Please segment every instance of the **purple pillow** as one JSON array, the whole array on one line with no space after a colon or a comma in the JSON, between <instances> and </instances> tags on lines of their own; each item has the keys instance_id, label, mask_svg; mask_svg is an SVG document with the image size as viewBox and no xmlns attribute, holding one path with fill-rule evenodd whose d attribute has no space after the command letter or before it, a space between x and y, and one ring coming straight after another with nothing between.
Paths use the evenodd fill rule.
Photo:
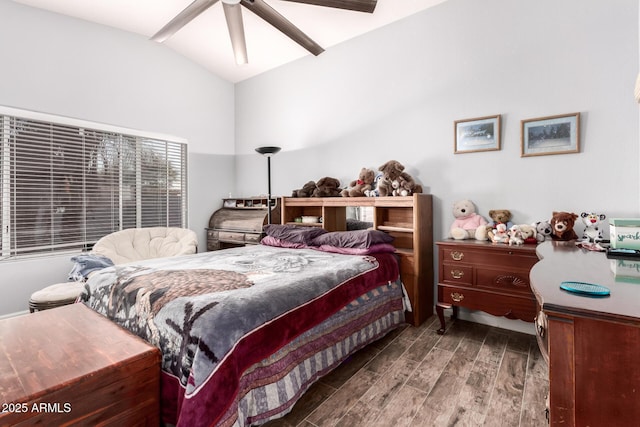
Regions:
<instances>
[{"instance_id":1,"label":"purple pillow","mask_svg":"<svg viewBox=\"0 0 640 427\"><path fill-rule=\"evenodd\" d=\"M269 236L271 236L280 240L295 243L301 243L306 245L310 245L313 239L323 234L327 233L327 231L318 227L300 226L290 225L271 224L263 226L264 232Z\"/></svg>"},{"instance_id":2,"label":"purple pillow","mask_svg":"<svg viewBox=\"0 0 640 427\"><path fill-rule=\"evenodd\" d=\"M391 243L394 239L392 236L382 231L376 230L354 230L352 231L328 232L318 236L312 240L311 246L320 246L324 245L336 247L349 248L368 248L373 245L383 243Z\"/></svg>"}]
</instances>

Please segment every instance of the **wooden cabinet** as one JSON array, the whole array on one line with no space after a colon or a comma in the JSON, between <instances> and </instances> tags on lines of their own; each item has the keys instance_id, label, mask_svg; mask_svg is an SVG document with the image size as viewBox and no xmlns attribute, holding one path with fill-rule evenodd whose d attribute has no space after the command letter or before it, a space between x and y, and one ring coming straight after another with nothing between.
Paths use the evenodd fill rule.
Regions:
<instances>
[{"instance_id":1,"label":"wooden cabinet","mask_svg":"<svg viewBox=\"0 0 640 427\"><path fill-rule=\"evenodd\" d=\"M530 268L538 261L534 245L510 246L503 244L497 244L487 241L465 240L452 240L438 241L439 278L437 312L442 326L437 333L444 333L445 326L443 309L453 307L455 318L459 306L475 310L480 310L493 315L533 322L536 312L535 298L530 288L529 277Z\"/></svg>"},{"instance_id":2,"label":"wooden cabinet","mask_svg":"<svg viewBox=\"0 0 640 427\"><path fill-rule=\"evenodd\" d=\"M343 231L347 229L346 207L371 207L373 211L373 228L387 232L394 237L394 245L400 261L400 273L414 311L406 314L408 323L418 326L433 314L434 300L432 195L428 194L415 194L407 197L299 198L283 198L281 202L281 210L282 223L322 227L329 231ZM322 222L302 224L294 220L303 216L311 216L322 217Z\"/></svg>"},{"instance_id":3,"label":"wooden cabinet","mask_svg":"<svg viewBox=\"0 0 640 427\"><path fill-rule=\"evenodd\" d=\"M158 426L160 419L160 351L82 304L73 304L0 321L0 379L0 399L2 406L0 413L0 425L45 425Z\"/></svg>"},{"instance_id":4,"label":"wooden cabinet","mask_svg":"<svg viewBox=\"0 0 640 427\"><path fill-rule=\"evenodd\" d=\"M616 280L611 270L610 262L604 253L580 250L573 242L544 242L537 248L541 261L533 267L530 275L532 288L540 308L537 330L542 352L547 358L549 367L549 390L550 422L551 426L583 426L600 427L637 425L640 418L640 368L638 361L640 346L640 284ZM602 298L590 298L569 293L558 288L562 281L579 281L604 285L610 289L612 295Z\"/></svg>"},{"instance_id":5,"label":"wooden cabinet","mask_svg":"<svg viewBox=\"0 0 640 427\"><path fill-rule=\"evenodd\" d=\"M258 244L263 236L263 226L268 223L267 198L237 198L223 199L223 206L212 214L207 231L207 250L210 251L250 244ZM272 198L272 223L280 223L280 208Z\"/></svg>"}]
</instances>

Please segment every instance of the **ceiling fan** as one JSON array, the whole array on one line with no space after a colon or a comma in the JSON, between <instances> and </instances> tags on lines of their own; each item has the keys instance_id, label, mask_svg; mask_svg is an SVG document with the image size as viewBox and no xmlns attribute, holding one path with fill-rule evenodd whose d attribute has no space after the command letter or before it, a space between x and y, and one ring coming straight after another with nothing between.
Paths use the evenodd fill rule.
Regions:
<instances>
[{"instance_id":1,"label":"ceiling fan","mask_svg":"<svg viewBox=\"0 0 640 427\"><path fill-rule=\"evenodd\" d=\"M240 6L243 6L273 26L314 55L318 55L325 50L287 19L262 0L221 0L222 2L236 62L238 64L246 64L248 61L242 14ZM166 40L199 15L220 0L195 0L155 34L150 39L160 43ZM355 11L373 13L376 6L377 0L284 0L287 1Z\"/></svg>"}]
</instances>

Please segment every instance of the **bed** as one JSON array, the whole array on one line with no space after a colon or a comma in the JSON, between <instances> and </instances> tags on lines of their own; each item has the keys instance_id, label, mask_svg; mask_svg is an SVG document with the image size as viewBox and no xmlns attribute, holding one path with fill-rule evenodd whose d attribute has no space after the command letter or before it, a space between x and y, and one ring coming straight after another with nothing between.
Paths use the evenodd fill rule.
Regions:
<instances>
[{"instance_id":1,"label":"bed","mask_svg":"<svg viewBox=\"0 0 640 427\"><path fill-rule=\"evenodd\" d=\"M315 381L335 368L353 353L404 323L404 301L397 260L390 243L369 241L362 247L349 247L350 242L342 240L339 244L312 244L318 236L299 242L276 233L262 244L178 257L151 260L110 267L93 274L86 284L79 301L159 348L162 354L161 408L164 422L181 426L242 426L259 425L288 413L299 398ZM345 232L371 236L369 232Z\"/></svg>"}]
</instances>

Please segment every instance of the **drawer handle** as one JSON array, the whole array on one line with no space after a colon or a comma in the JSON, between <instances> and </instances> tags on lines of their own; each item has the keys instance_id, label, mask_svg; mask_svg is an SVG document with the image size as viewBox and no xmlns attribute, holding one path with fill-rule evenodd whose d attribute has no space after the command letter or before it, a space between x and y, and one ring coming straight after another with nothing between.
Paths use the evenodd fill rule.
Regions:
<instances>
[{"instance_id":1,"label":"drawer handle","mask_svg":"<svg viewBox=\"0 0 640 427\"><path fill-rule=\"evenodd\" d=\"M452 251L451 254L450 253L452 259L458 261L462 260L464 256L464 253L460 251Z\"/></svg>"},{"instance_id":2,"label":"drawer handle","mask_svg":"<svg viewBox=\"0 0 640 427\"><path fill-rule=\"evenodd\" d=\"M464 276L464 272L460 270L451 270L451 274L454 279L460 279Z\"/></svg>"},{"instance_id":3,"label":"drawer handle","mask_svg":"<svg viewBox=\"0 0 640 427\"><path fill-rule=\"evenodd\" d=\"M456 292L452 292L454 293L451 293L451 297L454 302L460 302L464 299L464 295L460 293Z\"/></svg>"}]
</instances>

